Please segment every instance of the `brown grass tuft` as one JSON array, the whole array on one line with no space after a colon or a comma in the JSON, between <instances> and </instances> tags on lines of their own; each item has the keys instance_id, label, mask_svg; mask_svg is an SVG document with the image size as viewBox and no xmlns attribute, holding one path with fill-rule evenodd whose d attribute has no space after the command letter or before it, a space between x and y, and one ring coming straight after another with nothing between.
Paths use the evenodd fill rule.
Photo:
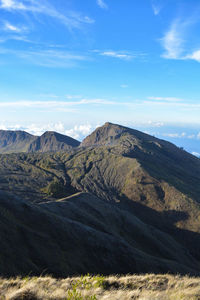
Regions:
<instances>
[{"instance_id":1,"label":"brown grass tuft","mask_svg":"<svg viewBox=\"0 0 200 300\"><path fill-rule=\"evenodd\" d=\"M105 300L137 300L135 299L144 300L189 300L200 300L200 278L186 276L182 277L178 275L159 275L149 274L147 275L128 275L123 277L111 276L107 277L97 276L90 276L90 275L78 277L62 279L56 279L49 276L43 277L32 277L4 279L0 277L0 300L96 300L100 299Z\"/></svg>"}]
</instances>

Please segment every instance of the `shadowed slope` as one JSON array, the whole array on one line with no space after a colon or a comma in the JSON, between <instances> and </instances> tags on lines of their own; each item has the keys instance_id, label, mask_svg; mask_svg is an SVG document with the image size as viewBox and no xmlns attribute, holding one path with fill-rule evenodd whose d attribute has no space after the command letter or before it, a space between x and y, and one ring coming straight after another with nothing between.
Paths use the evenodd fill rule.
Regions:
<instances>
[{"instance_id":1,"label":"shadowed slope","mask_svg":"<svg viewBox=\"0 0 200 300\"><path fill-rule=\"evenodd\" d=\"M119 274L145 272L165 272L198 274L199 268L198 263L171 237L152 227L150 228L133 215L114 207L108 203L91 195L85 194L78 194L60 201L37 205L29 204L16 198L0 193L0 212L1 216L0 223L1 249L0 257L1 261L0 275L13 276L19 274L40 274L44 271L59 276L64 276L76 274L96 273L107 274Z\"/></svg>"}]
</instances>

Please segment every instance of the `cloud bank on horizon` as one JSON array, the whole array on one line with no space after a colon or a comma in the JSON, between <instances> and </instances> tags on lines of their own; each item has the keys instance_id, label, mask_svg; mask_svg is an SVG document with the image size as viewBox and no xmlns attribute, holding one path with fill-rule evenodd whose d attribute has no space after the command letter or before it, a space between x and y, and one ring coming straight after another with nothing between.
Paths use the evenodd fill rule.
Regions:
<instances>
[{"instance_id":1,"label":"cloud bank on horizon","mask_svg":"<svg viewBox=\"0 0 200 300\"><path fill-rule=\"evenodd\" d=\"M177 2L169 0L154 0L136 1L128 0L125 6L122 1L92 0L76 1L58 0L0 0L0 107L0 117L6 125L13 121L16 125L22 120L30 126L37 123L44 124L42 128L48 128L47 124L65 124L63 131L69 130L73 136L82 136L83 124L90 124L90 128L109 120L115 123L133 122L137 124L152 122L183 125L188 124L194 124L198 127L200 123L199 115L200 111L200 86L198 81L200 62L200 39L199 35L200 25L200 4L195 0Z\"/></svg>"}]
</instances>

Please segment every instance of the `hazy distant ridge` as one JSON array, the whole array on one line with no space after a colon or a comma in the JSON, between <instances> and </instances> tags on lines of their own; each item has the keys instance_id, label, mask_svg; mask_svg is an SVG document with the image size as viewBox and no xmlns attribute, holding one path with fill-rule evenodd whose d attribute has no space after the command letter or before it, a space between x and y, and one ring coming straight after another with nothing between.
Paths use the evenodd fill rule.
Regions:
<instances>
[{"instance_id":1,"label":"hazy distant ridge","mask_svg":"<svg viewBox=\"0 0 200 300\"><path fill-rule=\"evenodd\" d=\"M40 136L35 136L28 133L24 131L14 131L0 130L0 153L8 153L31 152L52 152L68 150L74 147L79 146L80 142L70 137L51 131L46 132Z\"/></svg>"}]
</instances>

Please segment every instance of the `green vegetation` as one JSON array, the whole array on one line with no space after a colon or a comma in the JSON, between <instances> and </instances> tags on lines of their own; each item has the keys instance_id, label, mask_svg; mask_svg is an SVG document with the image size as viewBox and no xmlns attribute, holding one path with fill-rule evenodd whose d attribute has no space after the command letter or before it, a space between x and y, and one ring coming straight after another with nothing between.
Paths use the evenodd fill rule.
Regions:
<instances>
[{"instance_id":1,"label":"green vegetation","mask_svg":"<svg viewBox=\"0 0 200 300\"><path fill-rule=\"evenodd\" d=\"M97 300L97 299L96 295L88 295L84 296L82 291L86 290L87 291L94 291L94 289L99 288L103 288L105 280L105 277L101 276L92 276L88 274L85 276L83 276L83 275L79 278L74 279L71 284L71 290L68 290L67 292L67 296L66 300Z\"/></svg>"},{"instance_id":2,"label":"green vegetation","mask_svg":"<svg viewBox=\"0 0 200 300\"><path fill-rule=\"evenodd\" d=\"M56 179L53 180L53 181L49 183L49 185L45 188L42 190L47 193L48 196L51 196L55 198L61 198L67 195L67 189L62 182L61 182Z\"/></svg>"}]
</instances>

